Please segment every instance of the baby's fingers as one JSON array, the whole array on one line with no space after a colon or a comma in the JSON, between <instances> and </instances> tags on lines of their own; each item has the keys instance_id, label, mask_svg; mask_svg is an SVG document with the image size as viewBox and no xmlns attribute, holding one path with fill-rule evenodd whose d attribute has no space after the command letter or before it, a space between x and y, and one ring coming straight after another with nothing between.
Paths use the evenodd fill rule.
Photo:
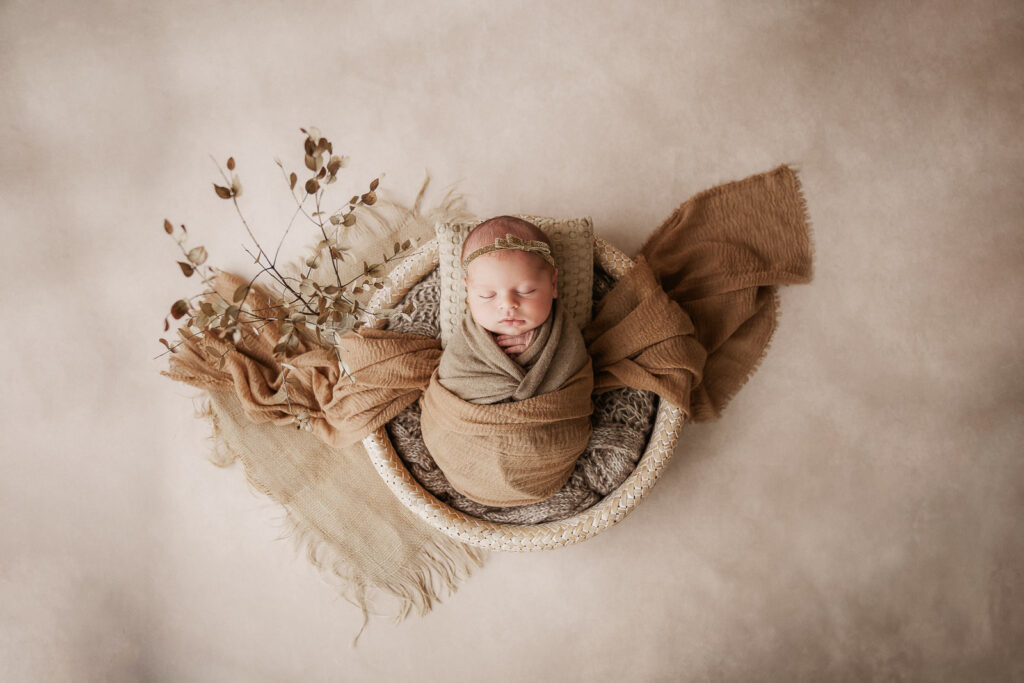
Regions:
<instances>
[{"instance_id":1,"label":"baby's fingers","mask_svg":"<svg viewBox=\"0 0 1024 683\"><path fill-rule=\"evenodd\" d=\"M520 344L512 346L504 347L503 349L507 355L513 357L517 356L526 350L526 345Z\"/></svg>"},{"instance_id":2,"label":"baby's fingers","mask_svg":"<svg viewBox=\"0 0 1024 683\"><path fill-rule=\"evenodd\" d=\"M513 345L520 345L524 342L523 335L500 335L495 338L499 346L506 347Z\"/></svg>"}]
</instances>

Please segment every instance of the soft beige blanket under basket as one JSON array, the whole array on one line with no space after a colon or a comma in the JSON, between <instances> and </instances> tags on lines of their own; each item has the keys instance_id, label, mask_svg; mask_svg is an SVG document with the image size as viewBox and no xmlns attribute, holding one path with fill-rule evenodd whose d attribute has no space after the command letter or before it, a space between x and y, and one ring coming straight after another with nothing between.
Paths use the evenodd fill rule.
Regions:
<instances>
[{"instance_id":1,"label":"soft beige blanket under basket","mask_svg":"<svg viewBox=\"0 0 1024 683\"><path fill-rule=\"evenodd\" d=\"M354 385L341 375L333 350L301 347L286 387L281 366L269 354L278 332L269 324L258 337L246 339L237 347L215 340L192 340L170 359L169 377L210 390L219 422L230 416L232 429L221 428L221 440L244 464L253 484L286 506L298 529L312 536L337 575L358 588L349 594L366 609L365 591L375 588L400 598L404 611L415 605L425 610L438 595L438 583L451 587L479 555L427 529L397 503L380 481L370 485L372 466L357 455L358 441L419 398L430 382L441 353L436 339L369 329L346 338L342 357L357 380ZM651 237L638 254L636 266L599 305L596 317L583 332L592 361L595 392L625 385L649 390L683 409L694 422L714 418L757 366L774 330L777 304L775 285L808 282L811 271L811 253L806 213L795 173L786 167L705 191L684 203ZM300 438L293 428L274 433L296 435L293 448L283 435L279 447L266 449L268 423L289 424L296 409L308 411L317 441ZM238 281L226 274L219 285L229 296ZM552 420L564 415L564 406L548 406ZM247 304L256 307L264 303L255 292ZM222 368L212 360L223 354Z\"/></svg>"}]
</instances>

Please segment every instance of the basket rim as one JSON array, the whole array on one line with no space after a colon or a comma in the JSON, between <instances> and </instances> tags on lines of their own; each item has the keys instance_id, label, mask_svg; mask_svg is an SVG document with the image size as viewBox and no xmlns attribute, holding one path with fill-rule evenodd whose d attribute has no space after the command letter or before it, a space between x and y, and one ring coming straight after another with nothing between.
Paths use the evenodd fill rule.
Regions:
<instances>
[{"instance_id":1,"label":"basket rim","mask_svg":"<svg viewBox=\"0 0 1024 683\"><path fill-rule=\"evenodd\" d=\"M389 488L405 506L431 526L452 538L468 544L492 550L521 552L552 549L581 542L618 523L632 512L657 481L675 450L685 417L680 409L659 398L655 423L645 449L633 470L622 484L588 509L561 520L528 525L491 522L463 513L441 502L412 477L390 440L384 426L363 439L363 444L375 468ZM408 256L390 273L390 284L378 291L368 304L369 312L392 307L419 281L438 265L438 248L436 239L431 239ZM615 280L620 278L635 264L630 258L611 244L594 235L594 258Z\"/></svg>"}]
</instances>

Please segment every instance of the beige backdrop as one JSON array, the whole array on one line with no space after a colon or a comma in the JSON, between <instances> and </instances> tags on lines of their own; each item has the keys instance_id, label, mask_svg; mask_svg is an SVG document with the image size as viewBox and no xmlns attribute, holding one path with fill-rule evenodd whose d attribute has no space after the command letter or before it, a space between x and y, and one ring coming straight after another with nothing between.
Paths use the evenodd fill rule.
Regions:
<instances>
[{"instance_id":1,"label":"beige backdrop","mask_svg":"<svg viewBox=\"0 0 1024 683\"><path fill-rule=\"evenodd\" d=\"M0 485L0 678L4 681L475 681L1022 680L1024 635L1022 495L1024 281L1024 5L1018 2L499 2L9 2L0 5L0 110L4 423ZM375 621L355 651L347 646L361 619L286 541L277 508L247 488L240 470L217 470L205 460L205 426L192 417L192 391L159 377L163 311L192 287L182 279L161 221L184 222L218 265L246 268L242 227L209 186L217 177L208 155L236 157L246 190L243 204L264 240L279 235L290 207L274 158L301 166L299 126L319 125L354 162L340 198L381 172L391 196L408 200L429 169L437 197L455 183L476 213L591 214L600 235L630 252L683 199L709 186L790 162L800 166L815 230L816 276L812 285L784 291L781 327L760 370L718 423L687 430L664 480L631 518L589 543L539 555L499 555L431 615L399 625Z\"/></svg>"}]
</instances>

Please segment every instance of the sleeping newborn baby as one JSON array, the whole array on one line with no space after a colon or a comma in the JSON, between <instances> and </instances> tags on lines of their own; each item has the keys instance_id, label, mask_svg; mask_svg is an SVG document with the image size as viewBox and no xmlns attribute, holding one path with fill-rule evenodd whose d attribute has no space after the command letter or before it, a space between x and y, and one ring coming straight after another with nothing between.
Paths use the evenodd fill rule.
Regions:
<instances>
[{"instance_id":1,"label":"sleeping newborn baby","mask_svg":"<svg viewBox=\"0 0 1024 683\"><path fill-rule=\"evenodd\" d=\"M591 435L593 371L582 334L557 299L557 271L547 237L536 227L521 219L504 216L481 223L467 238L462 252L469 307L457 333L449 340L422 399L421 429L424 443L454 489L485 505L508 506L528 504L551 496L568 480Z\"/></svg>"},{"instance_id":2,"label":"sleeping newborn baby","mask_svg":"<svg viewBox=\"0 0 1024 683\"><path fill-rule=\"evenodd\" d=\"M582 335L570 317L558 303L557 271L548 238L541 230L527 221L509 216L501 216L481 223L467 237L463 245L462 259L469 311L463 319L459 332L449 343L439 363L438 380L442 386L466 401L482 404L524 399L556 390L583 367L588 358Z\"/></svg>"}]
</instances>

